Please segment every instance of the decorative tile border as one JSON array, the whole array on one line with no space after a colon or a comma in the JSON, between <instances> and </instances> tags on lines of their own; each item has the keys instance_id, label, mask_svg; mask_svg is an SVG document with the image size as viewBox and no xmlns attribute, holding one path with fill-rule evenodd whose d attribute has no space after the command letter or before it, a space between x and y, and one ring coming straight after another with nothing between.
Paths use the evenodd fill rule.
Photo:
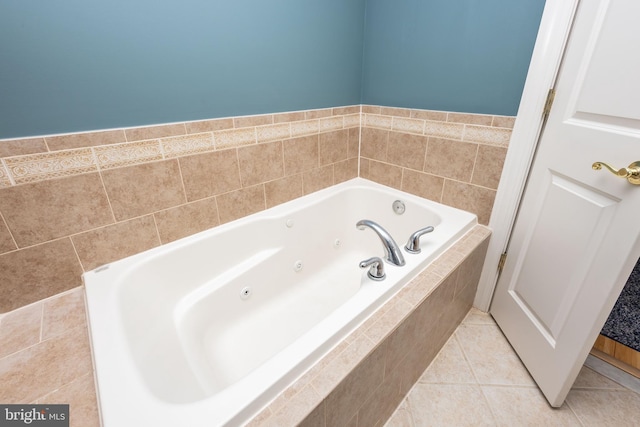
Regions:
<instances>
[{"instance_id":1,"label":"decorative tile border","mask_svg":"<svg viewBox=\"0 0 640 427\"><path fill-rule=\"evenodd\" d=\"M4 187L8 187L12 185L13 184L5 167L4 162L0 164L0 188Z\"/></svg>"},{"instance_id":2,"label":"decorative tile border","mask_svg":"<svg viewBox=\"0 0 640 427\"><path fill-rule=\"evenodd\" d=\"M99 147L94 148L95 153L99 167L101 170L133 165L151 161L160 160L163 158L159 140L150 140L131 143L118 144Z\"/></svg>"},{"instance_id":3,"label":"decorative tile border","mask_svg":"<svg viewBox=\"0 0 640 427\"><path fill-rule=\"evenodd\" d=\"M29 155L6 158L4 161L15 183L20 184L73 175L84 173L97 171L97 167L92 150L88 148L71 150L49 153Z\"/></svg>"},{"instance_id":4,"label":"decorative tile border","mask_svg":"<svg viewBox=\"0 0 640 427\"><path fill-rule=\"evenodd\" d=\"M511 117L363 105L350 106L263 115L225 118L133 128L7 140L0 140L0 152L4 155L0 169L0 187L4 187L138 164L204 152L288 139L343 129L366 127L473 142L502 147L507 147L515 118ZM18 148L30 141L39 142L29 145L37 148L30 150L48 150L39 152L25 153ZM51 142L44 145L41 141Z\"/></svg>"}]
</instances>

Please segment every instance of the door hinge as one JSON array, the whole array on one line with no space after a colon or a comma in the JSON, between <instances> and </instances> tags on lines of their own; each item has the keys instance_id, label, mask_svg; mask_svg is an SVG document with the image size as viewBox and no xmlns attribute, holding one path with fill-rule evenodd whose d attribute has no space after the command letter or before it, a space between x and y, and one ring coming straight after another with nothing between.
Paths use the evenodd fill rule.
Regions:
<instances>
[{"instance_id":1,"label":"door hinge","mask_svg":"<svg viewBox=\"0 0 640 427\"><path fill-rule=\"evenodd\" d=\"M550 113L554 100L556 91L552 88L553 89L549 89L546 100L543 112L543 119L547 119Z\"/></svg>"},{"instance_id":2,"label":"door hinge","mask_svg":"<svg viewBox=\"0 0 640 427\"><path fill-rule=\"evenodd\" d=\"M506 262L507 256L507 252L505 252L501 254L498 265L498 272L501 273L503 269Z\"/></svg>"}]
</instances>

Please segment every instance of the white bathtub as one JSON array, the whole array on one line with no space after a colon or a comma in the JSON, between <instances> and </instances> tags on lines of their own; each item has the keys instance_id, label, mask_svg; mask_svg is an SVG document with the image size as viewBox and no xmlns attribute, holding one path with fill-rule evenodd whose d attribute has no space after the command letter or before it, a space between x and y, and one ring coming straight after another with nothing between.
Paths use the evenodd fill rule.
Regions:
<instances>
[{"instance_id":1,"label":"white bathtub","mask_svg":"<svg viewBox=\"0 0 640 427\"><path fill-rule=\"evenodd\" d=\"M348 334L442 252L477 223L474 215L358 178L299 199L84 273L89 321L102 421L106 427L141 426L214 426L243 424ZM357 230L355 223L368 218L383 226L402 248L413 231L432 225L436 230L421 238L422 253L413 256L402 249L406 264L401 268L385 263L386 280L373 282L358 265L362 259L384 255L381 241L371 229ZM403 201L407 209L399 216L391 207L395 200Z\"/></svg>"}]
</instances>

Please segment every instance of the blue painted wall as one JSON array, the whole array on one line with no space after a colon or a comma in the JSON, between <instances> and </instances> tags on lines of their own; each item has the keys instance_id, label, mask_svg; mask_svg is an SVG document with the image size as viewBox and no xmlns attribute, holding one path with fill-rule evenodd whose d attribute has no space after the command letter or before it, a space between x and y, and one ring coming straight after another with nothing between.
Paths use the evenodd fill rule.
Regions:
<instances>
[{"instance_id":1,"label":"blue painted wall","mask_svg":"<svg viewBox=\"0 0 640 427\"><path fill-rule=\"evenodd\" d=\"M545 1L535 0L368 0L366 7L365 47L362 86L362 103L413 108L492 114L516 115Z\"/></svg>"},{"instance_id":2,"label":"blue painted wall","mask_svg":"<svg viewBox=\"0 0 640 427\"><path fill-rule=\"evenodd\" d=\"M0 5L0 138L109 128L229 116L359 104L363 42L364 0L164 0L101 0L1 0Z\"/></svg>"},{"instance_id":3,"label":"blue painted wall","mask_svg":"<svg viewBox=\"0 0 640 427\"><path fill-rule=\"evenodd\" d=\"M363 103L407 107L499 114L516 114L544 0L181 0L109 0L1 0L0 5L0 139L240 115L277 112Z\"/></svg>"}]
</instances>

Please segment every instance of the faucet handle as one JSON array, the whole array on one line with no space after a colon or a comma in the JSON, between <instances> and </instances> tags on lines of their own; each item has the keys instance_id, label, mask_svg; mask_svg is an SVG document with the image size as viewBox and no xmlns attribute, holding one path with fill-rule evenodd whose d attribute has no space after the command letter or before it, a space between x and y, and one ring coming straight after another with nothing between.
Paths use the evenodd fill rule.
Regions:
<instances>
[{"instance_id":1,"label":"faucet handle","mask_svg":"<svg viewBox=\"0 0 640 427\"><path fill-rule=\"evenodd\" d=\"M378 257L374 257L367 259L360 262L359 267L362 268L370 267L367 274L370 279L377 281L381 281L385 279L386 275L384 271L384 265L382 259Z\"/></svg>"},{"instance_id":2,"label":"faucet handle","mask_svg":"<svg viewBox=\"0 0 640 427\"><path fill-rule=\"evenodd\" d=\"M435 230L433 226L428 226L415 232L410 236L406 245L405 246L406 251L413 254L417 254L421 252L420 243L420 237Z\"/></svg>"}]
</instances>

